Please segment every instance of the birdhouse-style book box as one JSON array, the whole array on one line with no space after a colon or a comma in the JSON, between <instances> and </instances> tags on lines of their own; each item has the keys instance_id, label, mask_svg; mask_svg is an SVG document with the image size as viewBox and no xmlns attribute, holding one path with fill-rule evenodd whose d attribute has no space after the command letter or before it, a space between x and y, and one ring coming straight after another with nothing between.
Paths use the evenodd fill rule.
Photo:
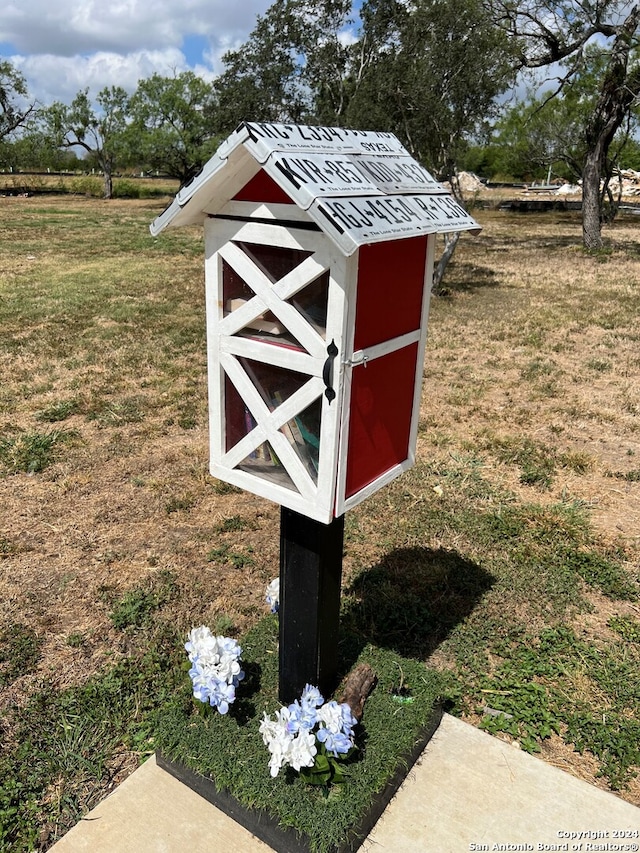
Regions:
<instances>
[{"instance_id":1,"label":"birdhouse-style book box","mask_svg":"<svg viewBox=\"0 0 640 853\"><path fill-rule=\"evenodd\" d=\"M197 177L179 192L170 206L150 226L155 236L168 226L204 225L210 433L210 468L212 475L327 525L414 464L435 239L436 233L479 229L477 224L391 134L306 126L244 123L225 141Z\"/></svg>"}]
</instances>

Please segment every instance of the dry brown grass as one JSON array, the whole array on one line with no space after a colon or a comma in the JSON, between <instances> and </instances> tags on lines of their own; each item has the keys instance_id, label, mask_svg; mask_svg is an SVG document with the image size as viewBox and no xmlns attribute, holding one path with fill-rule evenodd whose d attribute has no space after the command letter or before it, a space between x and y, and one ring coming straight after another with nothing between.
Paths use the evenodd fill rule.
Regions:
<instances>
[{"instance_id":1,"label":"dry brown grass","mask_svg":"<svg viewBox=\"0 0 640 853\"><path fill-rule=\"evenodd\" d=\"M168 569L177 578L180 594L166 612L181 629L222 620L238 634L262 616L264 585L278 573L278 507L251 495L224 488L208 475L201 237L197 228L152 241L145 229L163 205L139 201L105 203L81 198L3 199L0 213L0 293L16 302L5 318L0 349L0 433L47 428L37 417L64 401L74 401L74 409L60 425L77 433L44 472L0 475L0 626L18 623L33 629L44 643L37 666L0 694L0 708L25 700L43 678L56 688L78 683L127 651L128 638L109 619L109 600ZM602 537L624 550L629 567L637 569L640 550L640 360L640 245L636 219L621 219L606 232L611 251L589 256L579 248L580 224L575 214L519 215L480 210L483 234L463 239L446 281L447 293L433 300L426 362L419 453L424 460L476 456L488 481L529 501L582 501ZM506 449L522 441L554 453L554 475L546 488L522 482L522 466L510 461ZM358 568L385 553L365 504L358 512L372 538L357 544ZM593 781L585 760L552 743L545 747L545 758ZM607 620L593 616L579 624L586 631L604 633ZM243 534L222 531L224 519L240 517ZM615 602L615 614L639 614L636 604ZM348 552L344 566L347 581L355 566ZM625 796L639 803L637 785ZM595 614L606 600L594 594Z\"/></svg>"},{"instance_id":2,"label":"dry brown grass","mask_svg":"<svg viewBox=\"0 0 640 853\"><path fill-rule=\"evenodd\" d=\"M448 279L450 295L434 302L429 331L430 341L426 364L424 418L431 431L454 447L484 445L489 450L501 440L524 436L564 457L550 489L539 496L550 501L571 498L583 501L591 508L591 518L602 534L613 539L625 538L633 545L640 543L640 485L629 478L640 466L640 333L637 322L640 299L640 253L636 219L621 220L606 232L612 248L596 256L584 253L579 244L579 219L573 214L479 214L486 227L478 238L467 238ZM511 489L522 492L518 470L494 460L494 476Z\"/></svg>"}]
</instances>

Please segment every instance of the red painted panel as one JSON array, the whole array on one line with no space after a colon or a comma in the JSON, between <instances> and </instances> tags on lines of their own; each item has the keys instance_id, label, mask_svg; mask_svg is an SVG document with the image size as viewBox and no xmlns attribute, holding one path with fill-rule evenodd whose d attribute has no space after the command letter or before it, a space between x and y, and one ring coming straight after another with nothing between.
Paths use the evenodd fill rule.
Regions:
<instances>
[{"instance_id":1,"label":"red painted panel","mask_svg":"<svg viewBox=\"0 0 640 853\"><path fill-rule=\"evenodd\" d=\"M354 350L363 349L420 328L427 244L426 235L412 238L366 245L360 248L358 274Z\"/></svg>"},{"instance_id":2,"label":"red painted panel","mask_svg":"<svg viewBox=\"0 0 640 853\"><path fill-rule=\"evenodd\" d=\"M253 429L256 425L246 407L244 402L229 378L225 373L225 451L227 452Z\"/></svg>"},{"instance_id":3,"label":"red painted panel","mask_svg":"<svg viewBox=\"0 0 640 853\"><path fill-rule=\"evenodd\" d=\"M292 200L275 182L262 168L233 198L234 201L240 201L259 202L279 204L292 204Z\"/></svg>"},{"instance_id":4,"label":"red painted panel","mask_svg":"<svg viewBox=\"0 0 640 853\"><path fill-rule=\"evenodd\" d=\"M348 456L346 482L346 497L350 497L390 469L408 458L418 344L416 343L369 362L365 365L359 365L353 368L348 441Z\"/></svg>"}]
</instances>

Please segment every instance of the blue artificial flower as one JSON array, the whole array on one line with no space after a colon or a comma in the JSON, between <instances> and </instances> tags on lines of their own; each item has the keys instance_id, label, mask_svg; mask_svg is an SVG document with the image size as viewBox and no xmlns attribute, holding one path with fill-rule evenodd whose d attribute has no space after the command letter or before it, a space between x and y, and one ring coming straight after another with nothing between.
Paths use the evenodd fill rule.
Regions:
<instances>
[{"instance_id":1,"label":"blue artificial flower","mask_svg":"<svg viewBox=\"0 0 640 853\"><path fill-rule=\"evenodd\" d=\"M235 640L220 636L214 636L205 625L191 631L185 647L192 665L189 674L192 681L194 698L217 709L222 714L227 714L230 705L235 699L235 690L238 684L244 677L244 673L240 667L241 648Z\"/></svg>"},{"instance_id":2,"label":"blue artificial flower","mask_svg":"<svg viewBox=\"0 0 640 853\"><path fill-rule=\"evenodd\" d=\"M316 743L324 745L324 752L334 758L347 755L354 746L353 728L358 723L347 703L340 704L333 700L326 703L317 688L307 683L300 698L289 705L281 707L273 720L265 714L260 726L260 731L271 756L269 763L271 775L275 777L283 765L287 764L297 770L314 766L317 753Z\"/></svg>"},{"instance_id":3,"label":"blue artificial flower","mask_svg":"<svg viewBox=\"0 0 640 853\"><path fill-rule=\"evenodd\" d=\"M353 745L353 740L344 733L340 732L335 733L328 729L321 727L316 733L316 738L320 743L324 743L326 751L331 755L335 757L347 754Z\"/></svg>"},{"instance_id":4,"label":"blue artificial flower","mask_svg":"<svg viewBox=\"0 0 640 853\"><path fill-rule=\"evenodd\" d=\"M320 693L319 689L307 683L301 695L301 703L306 703L315 707L319 707L324 703L324 699Z\"/></svg>"},{"instance_id":5,"label":"blue artificial flower","mask_svg":"<svg viewBox=\"0 0 640 853\"><path fill-rule=\"evenodd\" d=\"M354 715L350 706L346 703L342 703L339 707L340 707L342 719L342 730L348 737L353 738L353 729L358 724L358 720Z\"/></svg>"}]
</instances>

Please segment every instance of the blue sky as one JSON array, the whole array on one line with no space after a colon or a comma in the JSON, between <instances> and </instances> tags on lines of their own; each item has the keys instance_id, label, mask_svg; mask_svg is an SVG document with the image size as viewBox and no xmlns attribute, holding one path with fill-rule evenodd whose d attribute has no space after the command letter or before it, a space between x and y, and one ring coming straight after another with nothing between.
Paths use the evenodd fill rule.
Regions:
<instances>
[{"instance_id":1,"label":"blue sky","mask_svg":"<svg viewBox=\"0 0 640 853\"><path fill-rule=\"evenodd\" d=\"M264 14L273 0L158 0L152 3L145 0L0 0L0 57L10 59L26 78L32 96L45 105L59 99L68 103L79 90L88 86L93 93L108 85L119 85L130 91L134 91L138 81L156 72L166 75L191 69L210 80L220 69L220 58L225 51L239 46L253 29L258 15Z\"/></svg>"}]
</instances>

